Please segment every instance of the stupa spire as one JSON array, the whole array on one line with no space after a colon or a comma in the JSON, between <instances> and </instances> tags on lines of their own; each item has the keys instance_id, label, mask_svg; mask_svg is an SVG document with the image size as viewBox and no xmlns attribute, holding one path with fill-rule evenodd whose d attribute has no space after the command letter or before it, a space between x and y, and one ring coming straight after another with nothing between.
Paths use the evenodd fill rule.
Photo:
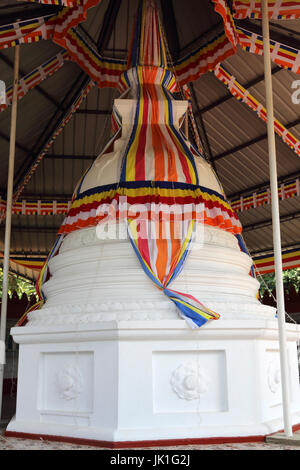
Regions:
<instances>
[{"instance_id":1,"label":"stupa spire","mask_svg":"<svg viewBox=\"0 0 300 470\"><path fill-rule=\"evenodd\" d=\"M166 47L161 23L159 17L155 0L142 0L138 9L134 31L128 58L128 69L139 66L146 66L167 68Z\"/></svg>"}]
</instances>

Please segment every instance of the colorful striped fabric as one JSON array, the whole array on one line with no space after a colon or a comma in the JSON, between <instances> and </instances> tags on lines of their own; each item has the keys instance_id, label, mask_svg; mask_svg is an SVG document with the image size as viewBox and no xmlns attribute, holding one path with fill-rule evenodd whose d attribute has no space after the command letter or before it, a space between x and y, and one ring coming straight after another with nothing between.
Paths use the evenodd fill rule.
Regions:
<instances>
[{"instance_id":1,"label":"colorful striped fabric","mask_svg":"<svg viewBox=\"0 0 300 470\"><path fill-rule=\"evenodd\" d=\"M30 269L36 271L41 271L42 268L45 263L46 258L44 257L11 257L9 262L12 262L17 265L27 269Z\"/></svg>"},{"instance_id":2,"label":"colorful striped fabric","mask_svg":"<svg viewBox=\"0 0 300 470\"><path fill-rule=\"evenodd\" d=\"M48 256L41 267L40 273L37 280L36 285L36 289L39 300L39 301L43 303L39 305L41 306L45 302L46 298L43 291L43 285L50 277L49 267L48 264L51 258L52 258L58 254L61 245L63 240L63 236L58 236Z\"/></svg>"},{"instance_id":3,"label":"colorful striped fabric","mask_svg":"<svg viewBox=\"0 0 300 470\"><path fill-rule=\"evenodd\" d=\"M232 209L236 212L240 212L268 204L271 204L271 197L270 188L260 191L254 193L244 197L231 201L231 205ZM286 183L281 184L278 189L278 196L280 200L284 200L296 196L300 196L300 187L299 178L294 180Z\"/></svg>"},{"instance_id":4,"label":"colorful striped fabric","mask_svg":"<svg viewBox=\"0 0 300 470\"><path fill-rule=\"evenodd\" d=\"M29 19L11 24L5 25L0 26L0 49L3 48L13 47L19 44L27 44L31 43L36 42L42 39L49 39L54 29L54 22L53 15L48 15L48 16Z\"/></svg>"},{"instance_id":5,"label":"colorful striped fabric","mask_svg":"<svg viewBox=\"0 0 300 470\"><path fill-rule=\"evenodd\" d=\"M129 220L131 238L129 239L133 245L134 249L138 252L140 261L144 270L150 269L151 261L149 258L149 252L145 251L145 246L143 246L143 240L139 240L135 234L138 229L146 233L147 227L143 228L137 228L137 222L133 220ZM271 252L271 254L259 254L252 257L254 265L254 271L256 275L261 274L261 275L274 272L275 271L274 256ZM36 271L41 271L44 266L47 259L46 257L30 256L23 257L21 256L16 257L12 256L10 261L22 267ZM283 270L298 268L300 267L300 251L299 247L294 249L282 249L282 256ZM162 271L155 266L151 271L152 271L153 280L161 289L164 282L168 285L178 274L185 258L183 257L184 248L182 248L180 243L181 250L180 255L177 259L182 261L174 268L174 277L170 276L160 282L158 279L158 273ZM185 243L186 241L186 247L189 239L191 244L192 237L188 238L189 230L192 226L187 225ZM239 236L237 236L241 250L249 254L247 250L245 251L241 245ZM152 230L156 229L155 225L153 225ZM170 256L168 250L164 251ZM168 249L167 245L168 241L164 241ZM145 254L142 257L140 253ZM177 249L179 251L179 243ZM188 252L184 255L187 256ZM3 256L3 252L0 257Z\"/></svg>"},{"instance_id":6,"label":"colorful striped fabric","mask_svg":"<svg viewBox=\"0 0 300 470\"><path fill-rule=\"evenodd\" d=\"M239 100L241 100L246 104L265 122L267 122L267 112L265 107L257 100L237 81L235 77L228 72L225 67L220 64L214 70L215 76L223 83L227 86L232 95ZM279 120L274 119L274 125L275 131L290 148L300 157L300 141L278 121Z\"/></svg>"},{"instance_id":7,"label":"colorful striped fabric","mask_svg":"<svg viewBox=\"0 0 300 470\"><path fill-rule=\"evenodd\" d=\"M10 47L20 43L28 43L37 41L41 39L51 39L67 50L71 59L90 75L91 79L97 83L99 87L115 87L122 84L119 78L126 68L126 60L105 58L100 55L83 35L75 28L78 24L86 19L87 11L92 7L99 4L100 0L45 0L44 3L56 4L64 7L55 15L32 19L0 27L0 47ZM226 0L211 0L216 11L222 16L225 30L205 44L176 61L173 65L177 80L177 84L181 86L198 78L203 73L213 70L215 66L235 53L237 42L246 50L250 48L251 52L262 53L262 45L258 36L236 27L234 18L250 14L255 16L260 9L260 2L245 1L235 2L235 8L239 13L232 13ZM278 45L274 45L273 59L276 63L299 73L299 51L282 45L278 50ZM283 18L293 17L300 10L297 2L282 2L269 2L269 6L275 16L280 12L278 17ZM148 50L148 56L149 60L153 58ZM141 25L140 31L144 31L144 25ZM137 43L133 39L134 50ZM145 29L145 35L149 34ZM275 43L271 40L271 46ZM147 20L146 25L151 23Z\"/></svg>"},{"instance_id":8,"label":"colorful striped fabric","mask_svg":"<svg viewBox=\"0 0 300 470\"><path fill-rule=\"evenodd\" d=\"M71 206L71 201L43 200L25 200L17 201L13 204L12 210L12 214L17 215L53 215L66 214ZM0 214L6 210L6 201L0 198Z\"/></svg>"},{"instance_id":9,"label":"colorful striped fabric","mask_svg":"<svg viewBox=\"0 0 300 470\"><path fill-rule=\"evenodd\" d=\"M169 231L168 236L164 239L159 232L161 231L161 223L148 223L148 221L137 222L136 220L128 219L128 231L131 243L139 261L144 271L156 286L175 303L182 317L186 319L189 325L193 328L200 327L209 320L217 319L221 316L209 309L191 295L173 290L169 288L170 283L175 279L181 271L186 258L191 248L191 244L195 225L194 221L188 222L188 225L181 222L177 228L183 233L182 238L176 238L175 233L176 229L173 224L168 224Z\"/></svg>"},{"instance_id":10,"label":"colorful striped fabric","mask_svg":"<svg viewBox=\"0 0 300 470\"><path fill-rule=\"evenodd\" d=\"M280 19L284 20L291 19L296 19L300 18L300 5L298 0L268 0L268 4L269 16L270 19ZM249 18L260 19L262 18L261 11L261 0L233 0L234 18L239 19Z\"/></svg>"},{"instance_id":11,"label":"colorful striped fabric","mask_svg":"<svg viewBox=\"0 0 300 470\"><path fill-rule=\"evenodd\" d=\"M45 62L28 74L20 79L19 82L17 96L18 96L18 100L24 97L28 92L30 90L41 83L44 80L52 75L57 71L63 66L65 60L68 59L68 54L65 50ZM6 91L6 102L2 104L0 102L0 111L5 110L12 102L13 86L9 86Z\"/></svg>"},{"instance_id":12,"label":"colorful striped fabric","mask_svg":"<svg viewBox=\"0 0 300 470\"><path fill-rule=\"evenodd\" d=\"M71 27L63 37L54 41L67 50L70 58L82 68L100 88L107 87L111 87L118 88L120 76L126 69L126 61L118 59L102 57L101 55L77 29Z\"/></svg>"},{"instance_id":13,"label":"colorful striped fabric","mask_svg":"<svg viewBox=\"0 0 300 470\"><path fill-rule=\"evenodd\" d=\"M224 26L224 30L230 42L236 47L237 44L236 27L231 9L227 1L228 0L211 0L214 4L215 11L221 15L223 20Z\"/></svg>"},{"instance_id":14,"label":"colorful striped fabric","mask_svg":"<svg viewBox=\"0 0 300 470\"><path fill-rule=\"evenodd\" d=\"M298 74L300 73L300 50L291 47L280 43L270 39L270 47L271 57L272 61L283 68L290 70ZM254 53L258 55L263 55L263 39L261 35L254 33L242 28L237 29L238 37L238 42L241 47L248 52Z\"/></svg>"},{"instance_id":15,"label":"colorful striped fabric","mask_svg":"<svg viewBox=\"0 0 300 470\"><path fill-rule=\"evenodd\" d=\"M40 162L47 153L53 143L57 137L62 131L63 129L70 120L81 104L86 97L89 92L94 85L90 80L73 103L70 108L68 113L62 120L57 127L55 132L49 139L41 153L38 156L28 171L24 179L15 192L13 198L13 206L17 202L24 188L30 180ZM6 206L3 211L0 210L0 222L4 220L6 212Z\"/></svg>"},{"instance_id":16,"label":"colorful striped fabric","mask_svg":"<svg viewBox=\"0 0 300 470\"><path fill-rule=\"evenodd\" d=\"M76 6L80 5L81 1L82 0L26 0L29 2L43 4L49 5L53 5L71 8L73 8ZM18 0L21 1L23 0Z\"/></svg>"},{"instance_id":17,"label":"colorful striped fabric","mask_svg":"<svg viewBox=\"0 0 300 470\"><path fill-rule=\"evenodd\" d=\"M93 200L93 195L89 192L88 196L81 195L81 203L77 200L76 204L66 200L62 201L51 200L47 201L41 200L23 200L15 202L12 208L12 214L17 215L54 215L61 214L66 215L72 207L70 214L76 214L80 220L80 217L85 218L84 212L89 210L88 204L91 204L90 209L92 211L92 204L101 199L99 195L101 192L96 192L97 196ZM230 207L226 200L216 193L215 200L224 205L224 209L230 209L237 213L256 208L267 204L271 204L271 199L270 188L268 188L230 201ZM300 196L300 182L298 178L285 183L280 184L278 191L278 196L281 201L296 196ZM206 192L206 204L210 198L212 198L213 191L207 192L203 187L201 197L205 198L204 196ZM6 201L0 198L0 214L6 210ZM103 188L104 195L107 188ZM76 206L77 212L73 211ZM78 214L82 211L82 216Z\"/></svg>"},{"instance_id":18,"label":"colorful striped fabric","mask_svg":"<svg viewBox=\"0 0 300 470\"><path fill-rule=\"evenodd\" d=\"M180 131L178 119L175 115L175 103L171 94L176 84L173 74L167 69L165 48L156 11L151 1L145 0L140 5L135 36L132 42L133 51L129 56L128 65L129 69L121 75L120 82L123 89L130 88L130 96L134 98L135 108L132 121L125 124L129 126L127 143L121 153L119 182L81 191L89 172L94 170L93 165L87 172L79 184L70 210L59 231L60 236L64 236L72 231L106 222L121 220L127 222L130 241L146 274L177 306L181 315L194 326L200 326L210 319L217 319L219 315L211 311L190 295L172 290L169 285L178 275L192 246L192 234L196 223L202 223L218 227L236 234L241 233L241 225L222 193L222 187L219 192L199 186L198 173L195 158L203 158L188 142Z\"/></svg>"},{"instance_id":19,"label":"colorful striped fabric","mask_svg":"<svg viewBox=\"0 0 300 470\"><path fill-rule=\"evenodd\" d=\"M62 119L53 135L49 139L42 152L38 156L34 163L29 170L25 177L23 181L19 186L16 191L13 198L13 204L18 200L21 193L31 178L40 162L47 153L53 143L57 137L62 131L63 129L70 120L94 85L90 80L86 86L81 92L79 97L77 97L70 108L69 113ZM1 216L0 219L1 222Z\"/></svg>"},{"instance_id":20,"label":"colorful striped fabric","mask_svg":"<svg viewBox=\"0 0 300 470\"><path fill-rule=\"evenodd\" d=\"M273 253L268 255L257 255L253 256L253 260L255 269L255 273L261 275L269 273L273 273L275 270L275 263ZM298 248L296 249L282 250L282 264L283 270L298 268L300 267L300 249Z\"/></svg>"},{"instance_id":21,"label":"colorful striped fabric","mask_svg":"<svg viewBox=\"0 0 300 470\"><path fill-rule=\"evenodd\" d=\"M185 211L179 211L177 219L186 220L196 220L211 226L215 226L236 233L241 233L241 225L230 205L221 194L209 189L196 185L191 185L183 183L144 181L137 181L109 185L93 188L77 195L58 233L66 234L78 229L96 225L102 221L107 221L109 215L117 220L129 218L143 218L149 220L156 220L159 216L163 207L169 208L182 207ZM140 206L134 206L143 204L143 213ZM113 212L108 212L109 208Z\"/></svg>"},{"instance_id":22,"label":"colorful striped fabric","mask_svg":"<svg viewBox=\"0 0 300 470\"><path fill-rule=\"evenodd\" d=\"M235 48L228 38L224 31L222 32L213 39L175 62L174 67L177 82L181 87L190 82L198 79L203 74L214 69L217 65L219 63L224 61L235 53Z\"/></svg>"}]
</instances>

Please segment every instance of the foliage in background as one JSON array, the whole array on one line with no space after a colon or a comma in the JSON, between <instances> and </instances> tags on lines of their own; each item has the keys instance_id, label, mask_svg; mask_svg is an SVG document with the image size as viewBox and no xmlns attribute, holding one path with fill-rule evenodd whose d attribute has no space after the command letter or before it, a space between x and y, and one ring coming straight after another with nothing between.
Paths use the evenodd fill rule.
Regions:
<instances>
[{"instance_id":1,"label":"foliage in background","mask_svg":"<svg viewBox=\"0 0 300 470\"><path fill-rule=\"evenodd\" d=\"M35 285L31 282L22 277L18 276L14 274L9 274L9 278L8 293L11 296L14 291L18 294L20 298L24 292L25 293L29 296L36 293ZM2 298L2 291L3 275L3 271L0 267L0 298Z\"/></svg>"},{"instance_id":2,"label":"foliage in background","mask_svg":"<svg viewBox=\"0 0 300 470\"><path fill-rule=\"evenodd\" d=\"M300 268L291 269L283 271L283 278L284 288L287 292L292 286L296 288L296 292L300 292ZM257 278L260 283L260 295L262 298L266 290L273 291L275 288L275 273L270 273L262 276L258 276Z\"/></svg>"}]
</instances>

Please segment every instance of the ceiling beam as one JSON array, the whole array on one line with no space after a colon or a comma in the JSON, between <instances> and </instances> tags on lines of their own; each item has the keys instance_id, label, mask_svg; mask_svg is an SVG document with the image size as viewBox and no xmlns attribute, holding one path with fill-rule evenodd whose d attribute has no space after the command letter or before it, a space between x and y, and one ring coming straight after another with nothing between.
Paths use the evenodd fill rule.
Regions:
<instances>
[{"instance_id":1,"label":"ceiling beam","mask_svg":"<svg viewBox=\"0 0 300 470\"><path fill-rule=\"evenodd\" d=\"M202 115L207 112L208 112L224 103L225 102L234 98L234 97L227 89L227 94L223 97L204 107L199 111ZM256 85L264 81L264 74L260 74L259 76L255 78L243 85L246 90L247 90ZM274 75L279 72L283 70L281 66L274 66L271 73ZM196 110L195 116L197 116L197 112Z\"/></svg>"},{"instance_id":2,"label":"ceiling beam","mask_svg":"<svg viewBox=\"0 0 300 470\"><path fill-rule=\"evenodd\" d=\"M262 228L264 228L272 225L272 220L271 218L252 224L244 225L243 228L243 233L248 232ZM300 211L298 211L282 216L280 216L280 224L281 224L288 221L294 220L300 218Z\"/></svg>"},{"instance_id":3,"label":"ceiling beam","mask_svg":"<svg viewBox=\"0 0 300 470\"><path fill-rule=\"evenodd\" d=\"M163 0L160 4L162 11L165 33L166 31L167 44L167 48L171 54L172 62L176 62L179 56L180 50L180 45L177 30L177 25L173 7L173 0Z\"/></svg>"},{"instance_id":4,"label":"ceiling beam","mask_svg":"<svg viewBox=\"0 0 300 470\"><path fill-rule=\"evenodd\" d=\"M52 227L46 226L26 226L12 225L12 234L13 232L32 233L44 233L57 234L58 228L59 230L60 225ZM4 225L0 226L0 232L3 232L5 229Z\"/></svg>"},{"instance_id":5,"label":"ceiling beam","mask_svg":"<svg viewBox=\"0 0 300 470\"><path fill-rule=\"evenodd\" d=\"M268 180L256 185L252 186L240 191L229 194L227 194L227 198L230 200L234 200L241 197L245 197L250 195L256 192L262 191L270 187L270 181ZM300 171L296 172L284 175L278 178L278 183L279 185L295 179L300 177Z\"/></svg>"},{"instance_id":6,"label":"ceiling beam","mask_svg":"<svg viewBox=\"0 0 300 470\"><path fill-rule=\"evenodd\" d=\"M37 92L57 107L59 107L59 102L55 99L47 92L43 90L40 86L41 85L36 85L34 88ZM13 62L1 52L0 53L0 60L4 62L7 65L13 70L14 66ZM20 68L20 75L25 76L27 76L26 75L25 71Z\"/></svg>"},{"instance_id":7,"label":"ceiling beam","mask_svg":"<svg viewBox=\"0 0 300 470\"><path fill-rule=\"evenodd\" d=\"M258 255L266 255L273 254L274 252L274 247L270 246L270 247L264 249L254 250L250 250L250 252L251 256ZM284 244L281 246L282 250L289 250L296 249L300 249L300 244L298 243L294 244Z\"/></svg>"},{"instance_id":8,"label":"ceiling beam","mask_svg":"<svg viewBox=\"0 0 300 470\"><path fill-rule=\"evenodd\" d=\"M79 109L78 111L77 109L77 114L81 114L98 115L110 115L112 114L112 110L108 110L92 109Z\"/></svg>"},{"instance_id":9,"label":"ceiling beam","mask_svg":"<svg viewBox=\"0 0 300 470\"><path fill-rule=\"evenodd\" d=\"M182 48L181 46L180 54L183 58L186 53L182 54L182 52L186 50L191 51L195 50L197 48L201 45L208 42L211 38L215 36L215 35L224 31L224 23L222 19L220 19L217 23L207 30L203 32L197 37L183 46ZM217 15L219 20L219 15Z\"/></svg>"},{"instance_id":10,"label":"ceiling beam","mask_svg":"<svg viewBox=\"0 0 300 470\"><path fill-rule=\"evenodd\" d=\"M83 155L65 154L46 154L44 158L49 159L69 160L92 160L96 159L98 155Z\"/></svg>"},{"instance_id":11,"label":"ceiling beam","mask_svg":"<svg viewBox=\"0 0 300 470\"><path fill-rule=\"evenodd\" d=\"M191 96L194 102L196 109L197 116L196 121L197 130L200 137L209 161L213 166L215 171L216 171L215 165L213 162L213 156L208 138L203 120L196 95L192 81L189 86L190 86ZM198 126L197 121L199 121L200 127Z\"/></svg>"},{"instance_id":12,"label":"ceiling beam","mask_svg":"<svg viewBox=\"0 0 300 470\"><path fill-rule=\"evenodd\" d=\"M106 11L104 17L101 30L97 42L97 46L99 53L103 52L106 48L108 44L111 37L112 32L114 28L116 20L121 4L121 0L110 0Z\"/></svg>"},{"instance_id":13,"label":"ceiling beam","mask_svg":"<svg viewBox=\"0 0 300 470\"><path fill-rule=\"evenodd\" d=\"M56 194L58 193L52 194L46 194L40 195L42 194L36 194L28 193L24 192L22 196L19 200L20 202L23 198L24 200L33 201L39 201L37 200L46 201L63 201L63 202L72 200L72 194Z\"/></svg>"},{"instance_id":14,"label":"ceiling beam","mask_svg":"<svg viewBox=\"0 0 300 470\"><path fill-rule=\"evenodd\" d=\"M26 2L18 2L11 5L7 5L0 6L0 25L5 25L39 17L51 15L56 15L63 7L52 5L34 4Z\"/></svg>"},{"instance_id":15,"label":"ceiling beam","mask_svg":"<svg viewBox=\"0 0 300 470\"><path fill-rule=\"evenodd\" d=\"M26 162L20 169L15 178L14 185L14 192L23 181L27 174L58 128L63 119L66 117L73 103L80 95L82 91L91 79L83 72L82 72L75 82L80 84L74 92L74 82L53 115L51 117L44 129L42 131L36 145L28 154L24 162Z\"/></svg>"},{"instance_id":16,"label":"ceiling beam","mask_svg":"<svg viewBox=\"0 0 300 470\"><path fill-rule=\"evenodd\" d=\"M299 39L295 39L291 34L284 29L279 26L274 24L270 24L270 39L277 42L281 43L296 49L300 49L300 43ZM235 20L236 24L243 29L247 30L258 35L262 36L262 28L261 21L257 21L249 19L244 19L242 20Z\"/></svg>"},{"instance_id":17,"label":"ceiling beam","mask_svg":"<svg viewBox=\"0 0 300 470\"><path fill-rule=\"evenodd\" d=\"M20 142L16 141L15 144L16 148L20 149L23 152L27 154L29 151L29 149L21 144ZM0 138L1 138L7 142L9 143L10 142L10 138L0 130Z\"/></svg>"},{"instance_id":18,"label":"ceiling beam","mask_svg":"<svg viewBox=\"0 0 300 470\"><path fill-rule=\"evenodd\" d=\"M14 191L16 191L39 156L56 131L61 122L67 115L73 103L80 95L82 91L87 85L91 78L84 72L82 72L75 82L80 84L74 92L74 82L65 97L60 103L53 116L52 116L43 130L38 140L38 144L28 153L27 157L28 163L23 166L16 176L14 186ZM98 51L101 53L106 46L112 33L116 18L121 4L121 0L110 0L108 7L106 11L100 32L98 36L97 43Z\"/></svg>"},{"instance_id":19,"label":"ceiling beam","mask_svg":"<svg viewBox=\"0 0 300 470\"><path fill-rule=\"evenodd\" d=\"M265 133L260 135L255 138L251 139L236 146L219 154L214 156L213 159L214 162L233 154L246 148L250 146L260 142L266 139L267 137L267 133ZM293 128L294 127L300 124L300 118L297 119L284 125L287 129ZM276 134L275 133L276 137L281 138Z\"/></svg>"}]
</instances>

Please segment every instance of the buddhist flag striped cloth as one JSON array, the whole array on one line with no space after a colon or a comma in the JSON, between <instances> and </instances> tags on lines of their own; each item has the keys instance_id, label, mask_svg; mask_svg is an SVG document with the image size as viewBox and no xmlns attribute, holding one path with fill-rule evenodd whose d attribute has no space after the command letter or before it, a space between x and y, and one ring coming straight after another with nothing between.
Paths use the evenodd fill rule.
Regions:
<instances>
[{"instance_id":1,"label":"buddhist flag striped cloth","mask_svg":"<svg viewBox=\"0 0 300 470\"><path fill-rule=\"evenodd\" d=\"M219 315L206 307L191 295L170 289L169 286L177 277L180 273L187 257L192 243L195 225L195 221L181 222L177 221L178 224L176 229L174 221L161 221L155 222L146 220L140 221L128 219L128 231L131 244L144 271L152 281L169 299L173 301L179 310L180 314L192 328L197 328L205 324L208 320L219 319ZM185 237L179 238L176 234L178 234L178 228L186 232ZM168 237L165 240L162 236L162 232L167 232Z\"/></svg>"}]
</instances>

